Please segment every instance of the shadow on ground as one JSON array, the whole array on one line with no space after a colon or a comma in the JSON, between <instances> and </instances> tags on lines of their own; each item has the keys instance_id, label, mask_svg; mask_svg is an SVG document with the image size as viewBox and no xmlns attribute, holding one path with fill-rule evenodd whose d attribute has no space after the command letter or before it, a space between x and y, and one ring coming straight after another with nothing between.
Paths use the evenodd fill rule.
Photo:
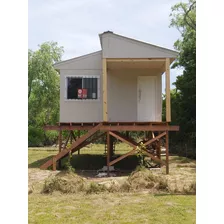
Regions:
<instances>
[{"instance_id":1,"label":"shadow on ground","mask_svg":"<svg viewBox=\"0 0 224 224\"><path fill-rule=\"evenodd\" d=\"M77 173L83 176L95 176L98 170L102 168L107 165L107 159L105 155L82 154L81 155L73 154L71 161L71 166L75 169ZM122 174L126 175L134 170L138 165L138 160L137 156L133 155L129 156L123 160L120 161L114 165L114 167L122 176ZM44 158L37 160L33 162L28 165L29 168L38 168L47 161L53 157L49 156ZM62 169L65 169L65 165L68 161L68 157L66 157L62 159ZM117 155L111 158L113 160L120 156L121 155Z\"/></svg>"},{"instance_id":2,"label":"shadow on ground","mask_svg":"<svg viewBox=\"0 0 224 224\"><path fill-rule=\"evenodd\" d=\"M40 160L35 161L32 163L28 164L28 168L39 168L39 167L53 157L51 156L49 156L42 159L38 159Z\"/></svg>"}]
</instances>

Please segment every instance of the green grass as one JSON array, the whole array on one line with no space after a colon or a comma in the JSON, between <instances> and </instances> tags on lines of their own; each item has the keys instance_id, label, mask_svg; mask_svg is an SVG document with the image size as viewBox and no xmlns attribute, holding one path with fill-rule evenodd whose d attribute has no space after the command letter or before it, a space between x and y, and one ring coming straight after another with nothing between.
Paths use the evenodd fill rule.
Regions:
<instances>
[{"instance_id":1,"label":"green grass","mask_svg":"<svg viewBox=\"0 0 224 224\"><path fill-rule=\"evenodd\" d=\"M85 147L80 150L80 155L78 155L78 152L74 153L71 161L71 165L76 169L87 170L99 169L106 165L106 157L104 154L104 144L90 144L89 146ZM29 168L38 168L45 162L58 153L58 148L54 147L49 148L45 147L47 148L29 148L28 158ZM115 168L124 169L135 169L138 163L137 158L136 156L129 156L126 160L126 161L123 160L116 164L115 163ZM128 151L132 150L132 148L126 144L120 143L116 145L116 156L121 155L128 152ZM67 158L66 158L62 160L62 166L67 160ZM113 159L116 158L115 156Z\"/></svg>"},{"instance_id":2,"label":"green grass","mask_svg":"<svg viewBox=\"0 0 224 224\"><path fill-rule=\"evenodd\" d=\"M196 196L166 195L154 195L142 193L132 193L125 194L111 193L109 194L103 194L83 195L79 194L63 195L59 194L47 195L33 194L29 195L29 223L59 224L70 223L89 224L116 223L128 223L132 224L143 223L175 224L179 223L186 224L191 224L195 223L195 204Z\"/></svg>"},{"instance_id":3,"label":"green grass","mask_svg":"<svg viewBox=\"0 0 224 224\"><path fill-rule=\"evenodd\" d=\"M29 149L28 152L28 167L31 168L38 168L54 155L56 155L58 152L58 150L55 151L51 150L43 150L43 147L40 151L40 148L39 150L35 149Z\"/></svg>"},{"instance_id":4,"label":"green grass","mask_svg":"<svg viewBox=\"0 0 224 224\"><path fill-rule=\"evenodd\" d=\"M62 224L66 223L93 224L107 224L118 223L133 224L142 223L175 224L179 223L184 224L191 224L196 223L196 199L195 195L188 195L150 194L145 191L134 193L111 193L89 194L62 194L58 192L53 192L53 195L40 193L43 186L44 180L46 173L53 173L55 172L36 169L53 155L57 154L57 148L30 148L28 152L29 176L29 180L34 187L33 193L29 195L29 223L45 224ZM187 160L183 157L174 156L170 156L170 175L165 175L165 166L161 170L161 175L165 178L166 177L173 188L182 188L184 184L190 184L195 182L195 168L196 164L194 160ZM86 154L94 157L104 153L104 145L98 144L81 150L82 163L88 161L84 161ZM131 149L124 144L119 144L117 150L121 155ZM127 159L122 161L128 163ZM77 154L74 158L78 159Z\"/></svg>"}]
</instances>

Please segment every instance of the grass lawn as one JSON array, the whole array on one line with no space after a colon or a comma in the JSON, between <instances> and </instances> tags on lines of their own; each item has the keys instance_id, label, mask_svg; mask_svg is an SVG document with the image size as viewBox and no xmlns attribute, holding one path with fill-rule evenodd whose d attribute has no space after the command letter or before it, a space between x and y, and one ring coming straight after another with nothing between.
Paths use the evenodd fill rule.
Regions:
<instances>
[{"instance_id":1,"label":"grass lawn","mask_svg":"<svg viewBox=\"0 0 224 224\"><path fill-rule=\"evenodd\" d=\"M127 193L110 193L88 194L62 194L58 192L54 192L46 195L40 193L43 186L44 180L49 174L54 174L53 171L38 170L38 167L53 155L57 154L58 151L51 148L28 149L29 177L29 185L31 181L35 190L29 196L29 223L44 224L53 224L75 223L82 224L125 223L142 223L175 224L179 223L183 224L187 223L191 224L196 223L196 195L180 195L158 194L151 194L146 191ZM195 181L195 161L176 156L170 157L170 175L165 175L165 168L161 168L161 174L169 180L172 185L180 185L191 181ZM82 154L86 153L91 154L102 154L104 151L103 145L93 145L90 147L86 148L81 151ZM118 149L121 154L126 152L130 149L125 144L121 144Z\"/></svg>"},{"instance_id":2,"label":"grass lawn","mask_svg":"<svg viewBox=\"0 0 224 224\"><path fill-rule=\"evenodd\" d=\"M108 194L79 195L77 194L69 195L60 194L46 195L33 194L29 195L29 223L63 224L67 223L92 224L115 223L113 224L122 223L129 224L148 223L153 223L176 224L180 223L183 224L187 223L191 224L195 223L195 196L171 195L154 195L143 193L133 193L119 194L112 193Z\"/></svg>"}]
</instances>

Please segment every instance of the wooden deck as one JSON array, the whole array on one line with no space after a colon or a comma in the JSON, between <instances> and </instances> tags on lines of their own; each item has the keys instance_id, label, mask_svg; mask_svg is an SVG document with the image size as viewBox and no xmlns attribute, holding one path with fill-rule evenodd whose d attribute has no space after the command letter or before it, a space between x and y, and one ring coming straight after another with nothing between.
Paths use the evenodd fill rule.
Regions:
<instances>
[{"instance_id":1,"label":"wooden deck","mask_svg":"<svg viewBox=\"0 0 224 224\"><path fill-rule=\"evenodd\" d=\"M102 122L96 123L59 123L56 125L51 126L47 125L43 128L46 130L55 130L59 131L59 153L40 167L42 169L46 169L52 165L54 171L57 167L57 161L60 167L62 157L68 156L100 138L106 135L107 149L107 159L108 175L109 173L109 167L130 155L135 154L139 146L139 144L132 139L126 135L121 134L120 131L127 131L125 132L134 131L145 131L158 132L157 136L153 135L153 137L144 143L145 147L153 143L158 145L156 149L157 151L156 155L154 155L145 149L142 149L142 153L148 156L153 160L161 165L165 165L167 175L169 172L169 144L168 137L169 131L179 131L179 126L174 126L170 125L166 122ZM133 149L129 152L111 161L111 136L118 139L123 142L129 144ZM160 139L165 136L166 138L166 161L162 161L160 154ZM61 147L62 135L61 131L70 131L64 147ZM88 132L77 139L74 136L73 130L87 130ZM66 146L70 137L74 141L68 149Z\"/></svg>"},{"instance_id":2,"label":"wooden deck","mask_svg":"<svg viewBox=\"0 0 224 224\"><path fill-rule=\"evenodd\" d=\"M58 125L47 125L43 128L46 130L89 130L98 125L101 124L100 131L179 131L179 126L172 126L170 125L166 122L102 122L96 123L92 122L94 123L58 123Z\"/></svg>"}]
</instances>

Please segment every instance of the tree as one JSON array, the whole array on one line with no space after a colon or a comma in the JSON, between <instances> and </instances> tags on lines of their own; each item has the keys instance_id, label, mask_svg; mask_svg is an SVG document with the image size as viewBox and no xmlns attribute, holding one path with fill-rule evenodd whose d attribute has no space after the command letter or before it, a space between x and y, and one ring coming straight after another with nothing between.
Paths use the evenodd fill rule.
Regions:
<instances>
[{"instance_id":1,"label":"tree","mask_svg":"<svg viewBox=\"0 0 224 224\"><path fill-rule=\"evenodd\" d=\"M177 77L175 84L177 94L175 99L171 94L171 101L175 100L175 104L176 116L174 122L180 125L179 141L191 144L191 146L195 147L196 139L196 0L189 0L189 3L179 3L175 5L171 8L173 12L170 14L171 20L170 27L176 27L180 32L181 38L174 43L174 47L180 52L178 57L172 68L179 67L183 68L183 74Z\"/></svg>"},{"instance_id":2,"label":"tree","mask_svg":"<svg viewBox=\"0 0 224 224\"><path fill-rule=\"evenodd\" d=\"M35 51L28 49L28 106L29 110L28 114L29 140L29 144L34 145L38 142L46 142L47 137L43 130L43 125L47 123L49 124L58 122L59 108L59 90L60 84L59 75L57 71L53 68L53 64L60 61L63 53L63 47L58 47L57 42L45 42L39 46L39 49Z\"/></svg>"}]
</instances>

